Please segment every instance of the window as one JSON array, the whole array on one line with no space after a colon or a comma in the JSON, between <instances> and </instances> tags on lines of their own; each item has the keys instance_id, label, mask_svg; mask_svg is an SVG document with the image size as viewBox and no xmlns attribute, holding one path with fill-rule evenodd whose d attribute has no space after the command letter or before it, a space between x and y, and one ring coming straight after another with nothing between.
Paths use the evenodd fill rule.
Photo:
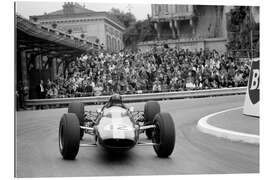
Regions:
<instances>
[{"instance_id":1,"label":"window","mask_svg":"<svg viewBox=\"0 0 270 180\"><path fill-rule=\"evenodd\" d=\"M161 10L161 5L158 5L158 16L160 14Z\"/></svg>"},{"instance_id":2,"label":"window","mask_svg":"<svg viewBox=\"0 0 270 180\"><path fill-rule=\"evenodd\" d=\"M163 7L164 13L168 13L168 5L163 5Z\"/></svg>"},{"instance_id":3,"label":"window","mask_svg":"<svg viewBox=\"0 0 270 180\"><path fill-rule=\"evenodd\" d=\"M121 50L120 45L120 41L118 39L118 48L116 49Z\"/></svg>"},{"instance_id":4,"label":"window","mask_svg":"<svg viewBox=\"0 0 270 180\"><path fill-rule=\"evenodd\" d=\"M115 51L116 47L116 42L115 38L112 38L112 50Z\"/></svg>"},{"instance_id":5,"label":"window","mask_svg":"<svg viewBox=\"0 0 270 180\"><path fill-rule=\"evenodd\" d=\"M107 35L106 42L107 50L110 50L111 46L111 40L109 35Z\"/></svg>"}]
</instances>

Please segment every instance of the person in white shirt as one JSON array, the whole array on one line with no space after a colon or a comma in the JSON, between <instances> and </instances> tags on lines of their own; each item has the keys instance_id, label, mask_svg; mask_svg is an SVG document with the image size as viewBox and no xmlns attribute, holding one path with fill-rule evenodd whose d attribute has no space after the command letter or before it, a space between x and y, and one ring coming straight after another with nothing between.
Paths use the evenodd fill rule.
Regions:
<instances>
[{"instance_id":1,"label":"person in white shirt","mask_svg":"<svg viewBox=\"0 0 270 180\"><path fill-rule=\"evenodd\" d=\"M44 85L43 80L40 80L40 82L38 86L37 87L37 94L39 99L44 99L46 96L45 88Z\"/></svg>"},{"instance_id":2,"label":"person in white shirt","mask_svg":"<svg viewBox=\"0 0 270 180\"><path fill-rule=\"evenodd\" d=\"M95 96L98 96L102 95L103 87L102 88L102 83L100 82L98 82L96 86L95 88L94 86L94 92Z\"/></svg>"}]
</instances>

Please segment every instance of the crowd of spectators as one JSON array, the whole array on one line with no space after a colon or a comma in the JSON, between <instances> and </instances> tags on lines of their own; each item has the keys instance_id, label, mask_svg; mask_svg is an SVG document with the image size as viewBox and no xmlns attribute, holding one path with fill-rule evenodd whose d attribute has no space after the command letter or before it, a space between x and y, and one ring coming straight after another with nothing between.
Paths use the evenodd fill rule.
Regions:
<instances>
[{"instance_id":1,"label":"crowd of spectators","mask_svg":"<svg viewBox=\"0 0 270 180\"><path fill-rule=\"evenodd\" d=\"M121 94L144 93L151 92L178 91L232 87L246 86L248 81L250 61L246 59L237 59L218 52L214 50L205 50L191 51L187 49L174 49L159 47L147 52L141 52L123 51L115 53L108 53L104 52L96 54L85 54L70 63L66 75L61 75L53 81L48 80L46 83L46 98L67 97L90 96L109 95L116 92Z\"/></svg>"}]
</instances>

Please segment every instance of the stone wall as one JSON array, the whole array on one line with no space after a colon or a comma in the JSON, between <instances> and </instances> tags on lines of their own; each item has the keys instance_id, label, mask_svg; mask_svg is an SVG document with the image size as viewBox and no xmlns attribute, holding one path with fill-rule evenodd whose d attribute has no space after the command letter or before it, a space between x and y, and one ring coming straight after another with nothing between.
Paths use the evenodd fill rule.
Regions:
<instances>
[{"instance_id":1,"label":"stone wall","mask_svg":"<svg viewBox=\"0 0 270 180\"><path fill-rule=\"evenodd\" d=\"M165 44L166 44L171 48L177 48L188 49L192 51L195 51L195 49L200 50L200 48L205 49L213 50L214 49L221 53L225 53L227 51L226 46L225 47L227 41L226 40L225 38L210 38L208 39L185 39L177 40L157 41L151 41L140 43L138 43L138 49L139 49L143 52L148 51L154 47L157 46L161 46Z\"/></svg>"}]
</instances>

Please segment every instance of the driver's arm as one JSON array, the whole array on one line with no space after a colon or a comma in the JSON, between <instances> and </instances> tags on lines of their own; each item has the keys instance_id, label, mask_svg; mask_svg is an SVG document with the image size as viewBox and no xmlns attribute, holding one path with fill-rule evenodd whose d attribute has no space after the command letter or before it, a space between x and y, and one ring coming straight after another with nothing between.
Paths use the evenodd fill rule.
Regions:
<instances>
[{"instance_id":1,"label":"driver's arm","mask_svg":"<svg viewBox=\"0 0 270 180\"><path fill-rule=\"evenodd\" d=\"M109 101L107 102L106 103L102 108L103 111L105 109L103 108L108 108L110 103Z\"/></svg>"}]
</instances>

